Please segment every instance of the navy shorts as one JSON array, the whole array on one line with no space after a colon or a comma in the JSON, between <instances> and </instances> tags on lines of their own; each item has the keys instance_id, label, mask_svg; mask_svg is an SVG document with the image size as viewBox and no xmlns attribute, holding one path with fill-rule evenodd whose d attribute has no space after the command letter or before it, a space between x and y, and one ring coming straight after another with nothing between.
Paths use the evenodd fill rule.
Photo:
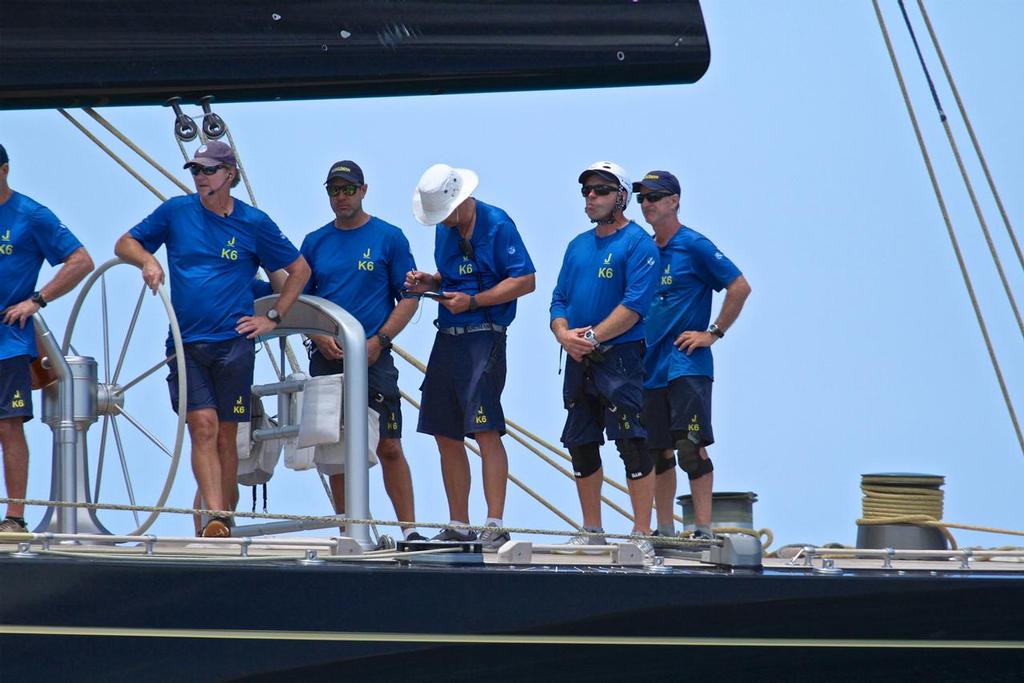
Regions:
<instances>
[{"instance_id":1,"label":"navy shorts","mask_svg":"<svg viewBox=\"0 0 1024 683\"><path fill-rule=\"evenodd\" d=\"M239 337L234 339L215 342L193 342L184 345L187 388L187 411L209 408L215 408L220 422L249 422L255 357L255 345L253 340ZM167 379L172 407L177 413L178 393L177 359L169 361L170 372Z\"/></svg>"},{"instance_id":2,"label":"navy shorts","mask_svg":"<svg viewBox=\"0 0 1024 683\"><path fill-rule=\"evenodd\" d=\"M459 440L479 432L496 431L503 435L505 431L505 422L500 400L506 377L505 333L485 330L457 335L451 335L438 332L429 360L425 378L421 386L422 396L417 432Z\"/></svg>"},{"instance_id":3,"label":"navy shorts","mask_svg":"<svg viewBox=\"0 0 1024 683\"><path fill-rule=\"evenodd\" d=\"M33 412L31 392L32 388L30 371L31 357L26 354L0 360L0 415L0 419L20 418L24 421L32 420Z\"/></svg>"},{"instance_id":4,"label":"navy shorts","mask_svg":"<svg viewBox=\"0 0 1024 683\"><path fill-rule=\"evenodd\" d=\"M702 447L714 444L711 420L712 378L705 376L682 376L671 381L667 387L645 390L644 418L648 431L648 448L662 450L676 448L672 433L686 433L692 441Z\"/></svg>"},{"instance_id":5,"label":"navy shorts","mask_svg":"<svg viewBox=\"0 0 1024 683\"><path fill-rule=\"evenodd\" d=\"M391 351L386 349L381 352L376 363L368 367L368 387L369 391L368 406L378 413L380 438L400 438L402 421L400 389L398 383L398 373ZM338 374L344 372L344 360L331 361L327 359L314 347L310 355L309 371L311 376Z\"/></svg>"},{"instance_id":6,"label":"navy shorts","mask_svg":"<svg viewBox=\"0 0 1024 683\"><path fill-rule=\"evenodd\" d=\"M605 432L611 441L632 438L645 438L647 433L642 420L644 371L643 364L643 342L636 341L610 347L603 355L603 360L597 362L592 355L585 357L582 363L567 358L563 388L563 400L568 413L561 439L566 448L592 443L603 444Z\"/></svg>"}]
</instances>

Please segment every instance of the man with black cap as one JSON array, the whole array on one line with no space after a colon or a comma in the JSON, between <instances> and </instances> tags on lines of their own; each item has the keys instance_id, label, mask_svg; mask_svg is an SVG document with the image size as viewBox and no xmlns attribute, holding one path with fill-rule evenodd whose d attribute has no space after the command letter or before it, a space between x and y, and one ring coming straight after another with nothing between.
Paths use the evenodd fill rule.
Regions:
<instances>
[{"instance_id":1,"label":"man with black cap","mask_svg":"<svg viewBox=\"0 0 1024 683\"><path fill-rule=\"evenodd\" d=\"M423 385L418 431L435 437L440 452L442 476L447 496L452 527L469 522L470 471L464 437L475 438L481 452L484 496L489 512L479 540L485 551L495 551L509 539L509 533L502 530L509 461L501 438L506 429L500 401L506 378L506 330L515 318L517 299L535 290L535 269L516 226L505 211L472 197L479 180L474 171L436 163L423 173L413 194L413 214L421 224L435 226L434 256L438 271L432 274L413 270L408 273L405 285L410 294L439 293L438 329ZM477 538L471 531L448 527L433 538L442 541L465 541Z\"/></svg>"},{"instance_id":2,"label":"man with black cap","mask_svg":"<svg viewBox=\"0 0 1024 683\"><path fill-rule=\"evenodd\" d=\"M408 240L399 228L367 213L362 206L368 189L362 169L353 160L338 161L330 168L325 184L335 219L307 235L299 249L312 269L306 292L332 301L353 315L362 324L367 337L369 408L377 413L379 437L376 453L381 464L385 487L400 521L414 521L414 499L411 475L401 444L402 417L398 373L391 351L392 341L406 326L418 307L415 299L402 299L405 274L415 267ZM344 369L343 351L333 337L316 335L311 337L310 374L316 376L341 373ZM344 473L329 476L335 510L340 514L344 511ZM425 540L411 524L401 526L406 540Z\"/></svg>"},{"instance_id":3,"label":"man with black cap","mask_svg":"<svg viewBox=\"0 0 1024 683\"><path fill-rule=\"evenodd\" d=\"M644 323L647 341L644 420L648 430L647 446L655 463L655 496L658 524L657 535L675 536L672 512L676 488L675 449L680 467L688 475L694 507L696 527L693 538L712 539L711 523L713 466L705 448L714 442L711 424L711 401L713 374L712 344L723 338L738 316L751 289L738 268L703 235L679 223L680 184L674 174L656 169L632 185L646 220L652 227L660 258L658 290ZM725 288L726 294L719 315L709 326L713 292Z\"/></svg>"},{"instance_id":4,"label":"man with black cap","mask_svg":"<svg viewBox=\"0 0 1024 683\"><path fill-rule=\"evenodd\" d=\"M73 289L93 268L93 263L86 249L49 209L26 196L11 189L8 183L10 165L6 149L0 144L0 316L0 437L7 496L11 498L26 498L28 472L28 450L23 424L32 418L30 364L37 355L35 331L31 317L51 301ZM9 503L5 517L0 523L0 532L25 532L24 504ZM52 265L63 264L54 277L39 290L34 291L44 258Z\"/></svg>"},{"instance_id":5,"label":"man with black cap","mask_svg":"<svg viewBox=\"0 0 1024 683\"><path fill-rule=\"evenodd\" d=\"M155 292L164 281L164 270L153 254L166 244L171 284L171 298L185 347L187 388L187 421L191 438L193 470L203 499L211 510L230 511L237 501L237 423L249 421L256 337L273 330L305 287L310 268L294 246L265 213L231 196L230 191L241 179L233 150L221 141L211 141L197 148L193 159L184 165L193 174L196 193L169 199L117 241L115 254L142 269L143 281ZM260 265L280 282L278 302L265 316L254 316L251 283ZM229 536L229 517L214 516L203 530L203 536ZM168 382L173 407L177 405L177 362L171 361Z\"/></svg>"},{"instance_id":6,"label":"man with black cap","mask_svg":"<svg viewBox=\"0 0 1024 683\"><path fill-rule=\"evenodd\" d=\"M615 444L624 464L634 517L633 534L649 535L653 490L652 463L645 445L646 432L641 419L643 392L644 317L652 301L657 283L657 251L648 234L623 214L630 196L630 183L623 168L612 162L600 161L589 166L579 176L587 216L596 226L573 239L567 248L550 307L551 329L568 356L562 393L568 413L561 439L570 453L583 515L583 530L569 541L571 546L604 545L600 501L603 472L599 448L606 434ZM648 557L654 555L649 541L640 539L637 543Z\"/></svg>"}]
</instances>

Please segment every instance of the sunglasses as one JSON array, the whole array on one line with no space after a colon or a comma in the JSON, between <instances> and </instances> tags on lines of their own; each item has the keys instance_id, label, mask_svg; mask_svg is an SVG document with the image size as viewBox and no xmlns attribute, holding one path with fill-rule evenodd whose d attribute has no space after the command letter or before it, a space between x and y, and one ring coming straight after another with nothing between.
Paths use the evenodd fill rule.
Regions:
<instances>
[{"instance_id":1,"label":"sunglasses","mask_svg":"<svg viewBox=\"0 0 1024 683\"><path fill-rule=\"evenodd\" d=\"M227 167L223 165L211 166L206 166L190 165L189 169L192 175L195 177L201 173L206 176L213 176L219 169Z\"/></svg>"},{"instance_id":2,"label":"sunglasses","mask_svg":"<svg viewBox=\"0 0 1024 683\"><path fill-rule=\"evenodd\" d=\"M327 186L326 191L330 197L335 197L342 194L349 197L354 196L361 186L353 184L348 184L346 185L333 185Z\"/></svg>"},{"instance_id":3,"label":"sunglasses","mask_svg":"<svg viewBox=\"0 0 1024 683\"><path fill-rule=\"evenodd\" d=\"M636 198L638 204L643 204L645 201L650 202L657 202L664 198L672 195L674 193L666 192L651 192L643 194L638 194Z\"/></svg>"},{"instance_id":4,"label":"sunglasses","mask_svg":"<svg viewBox=\"0 0 1024 683\"><path fill-rule=\"evenodd\" d=\"M462 238L459 243L459 247L461 252L464 257L471 260L475 260L475 252L474 248L472 244L469 240Z\"/></svg>"},{"instance_id":5,"label":"sunglasses","mask_svg":"<svg viewBox=\"0 0 1024 683\"><path fill-rule=\"evenodd\" d=\"M587 197L593 192L602 197L606 196L614 192L618 192L619 188L611 185L602 184L600 185L585 185L581 187L581 193L583 197Z\"/></svg>"}]
</instances>

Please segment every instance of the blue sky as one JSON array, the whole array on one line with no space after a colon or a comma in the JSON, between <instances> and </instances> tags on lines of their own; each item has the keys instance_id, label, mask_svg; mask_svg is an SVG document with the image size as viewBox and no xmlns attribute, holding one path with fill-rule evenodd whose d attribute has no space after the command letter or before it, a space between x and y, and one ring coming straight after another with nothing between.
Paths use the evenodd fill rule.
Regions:
<instances>
[{"instance_id":1,"label":"blue sky","mask_svg":"<svg viewBox=\"0 0 1024 683\"><path fill-rule=\"evenodd\" d=\"M547 310L564 246L588 226L575 178L594 159L614 159L635 177L655 167L674 171L683 185L681 220L711 238L744 272L754 290L736 326L715 349L716 490L758 492L754 525L773 528L778 543L854 542L860 507L860 473L904 470L946 475L946 520L1020 529L1024 464L968 301L869 2L708 3L704 7L712 49L711 68L699 83L689 86L236 105L216 108L231 126L260 204L295 242L332 218L321 184L330 162L349 157L363 165L370 187L365 208L406 230L419 266L432 267L432 230L413 221L410 196L421 171L436 161L474 168L481 176L478 198L505 208L516 221L537 267L537 291L523 300L509 338L509 376L504 401L507 415L554 442L563 423L557 346L547 329ZM111 256L115 239L154 208L157 200L53 111L0 112L0 138L12 156L11 185L52 208L89 248L98 264ZM1007 0L981 3L929 2L930 14L1010 215L1019 232L1024 224L1020 72L1024 72L1024 53L1016 33L1024 23L1024 5ZM895 3L885 3L885 15L1018 411L1024 414L1024 357L1021 340L959 178ZM405 446L413 470L419 519L445 522L447 515L433 440L415 434L415 411L405 409ZM168 110L152 107L108 109L101 112L185 180ZM1024 280L983 180L932 51L925 53L977 188L1017 297L1024 297ZM270 486L270 511L326 515L330 510L314 474L280 469ZM510 470L578 520L574 484L520 447L509 442ZM158 379L128 401L127 409L165 432L171 422L163 381ZM28 424L32 453L30 497L48 493L50 433L38 420ZM148 321L130 346L129 364L140 370L158 359L164 323L146 301ZM511 486L505 521L514 526L565 528L563 523ZM141 502L151 502L164 457L141 445L128 447ZM434 304L427 304L397 342L425 360L433 338ZM136 274L125 272L108 290L120 313L129 315L137 294ZM77 349L92 356L103 353L94 315L73 335ZM185 453L169 504L187 506L194 491ZM376 468L371 474L371 509L381 519L393 516ZM53 329L63 332L73 295L44 311ZM961 544L1002 545L1015 539L957 532ZM400 362L402 387L418 398L419 373ZM622 481L621 463L610 446L604 450L606 472ZM157 533L187 533L186 521L162 517ZM474 463L473 522L482 522L484 510ZM628 531L627 521L605 510L608 531ZM927 40L915 7L910 5L920 40ZM166 195L175 189L159 177L155 182ZM100 429L92 428L90 449L95 452Z\"/></svg>"}]
</instances>

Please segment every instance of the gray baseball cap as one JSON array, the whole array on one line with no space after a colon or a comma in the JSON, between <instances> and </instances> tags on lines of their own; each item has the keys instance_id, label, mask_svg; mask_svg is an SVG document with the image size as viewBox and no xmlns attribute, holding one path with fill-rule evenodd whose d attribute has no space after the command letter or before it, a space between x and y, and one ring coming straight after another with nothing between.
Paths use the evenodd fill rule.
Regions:
<instances>
[{"instance_id":1,"label":"gray baseball cap","mask_svg":"<svg viewBox=\"0 0 1024 683\"><path fill-rule=\"evenodd\" d=\"M193 159L184 164L184 168L194 165L210 167L214 166L225 165L232 167L237 167L237 161L234 153L231 147L224 142L213 140L197 148L194 154Z\"/></svg>"}]
</instances>

